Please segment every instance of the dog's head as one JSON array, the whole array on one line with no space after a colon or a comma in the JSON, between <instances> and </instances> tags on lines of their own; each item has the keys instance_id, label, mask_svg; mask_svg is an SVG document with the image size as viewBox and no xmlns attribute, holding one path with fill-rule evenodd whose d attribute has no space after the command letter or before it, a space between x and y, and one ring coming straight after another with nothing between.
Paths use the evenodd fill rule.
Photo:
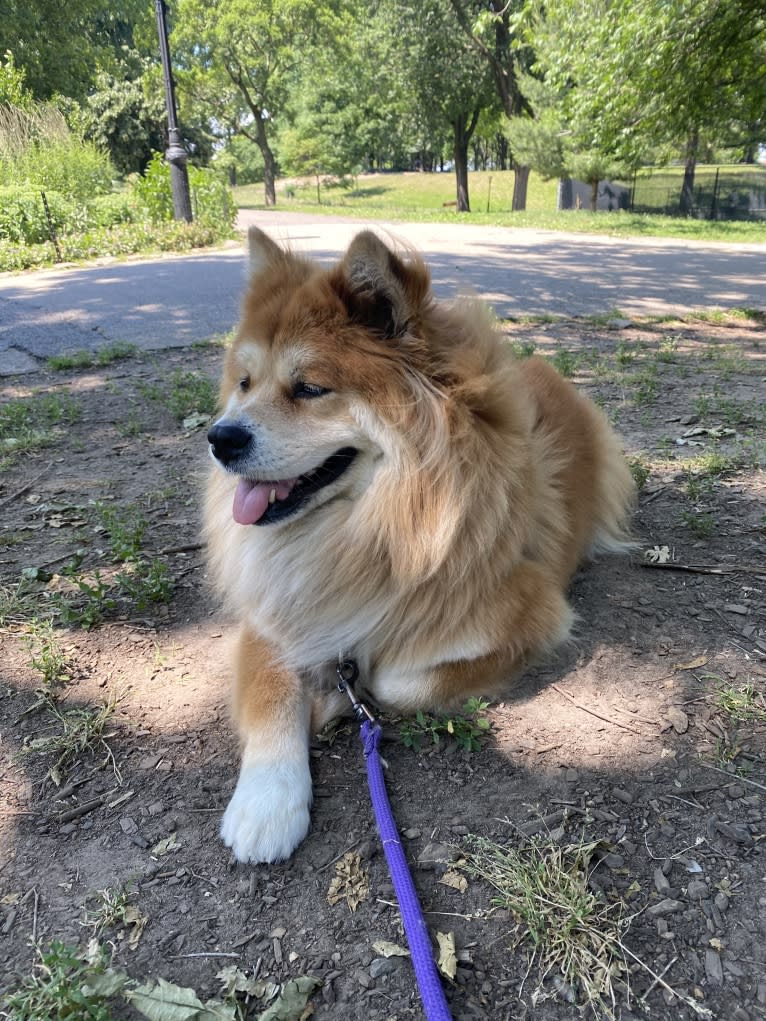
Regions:
<instances>
[{"instance_id":1,"label":"dog's head","mask_svg":"<svg viewBox=\"0 0 766 1021\"><path fill-rule=\"evenodd\" d=\"M403 426L414 402L413 385L430 386L429 356L418 325L431 303L428 272L417 257L402 259L370 231L357 234L340 264L329 272L282 249L260 230L251 227L249 237L251 279L238 332L226 358L221 397L223 413L207 434L212 455L223 469L239 478L233 505L234 519L242 525L271 525L296 519L340 496L353 496L370 478L376 463L398 454L392 448L391 425Z\"/></svg>"}]
</instances>

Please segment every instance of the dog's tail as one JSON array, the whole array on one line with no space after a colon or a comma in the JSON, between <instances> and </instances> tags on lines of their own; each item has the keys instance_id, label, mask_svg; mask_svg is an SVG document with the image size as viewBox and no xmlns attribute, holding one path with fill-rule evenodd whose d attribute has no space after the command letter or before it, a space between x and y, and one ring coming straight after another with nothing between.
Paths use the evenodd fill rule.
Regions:
<instances>
[{"instance_id":1,"label":"dog's tail","mask_svg":"<svg viewBox=\"0 0 766 1021\"><path fill-rule=\"evenodd\" d=\"M607 554L625 554L633 551L640 545L631 534L630 521L636 502L636 488L630 468L620 448L616 435L604 420L601 441L602 461L596 483L595 524L590 547L590 555Z\"/></svg>"}]
</instances>

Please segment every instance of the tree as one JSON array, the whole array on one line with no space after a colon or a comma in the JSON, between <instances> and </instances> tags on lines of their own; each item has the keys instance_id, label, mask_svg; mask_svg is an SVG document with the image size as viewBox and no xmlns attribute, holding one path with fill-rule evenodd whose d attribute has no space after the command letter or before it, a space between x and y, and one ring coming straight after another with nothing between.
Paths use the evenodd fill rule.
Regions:
<instances>
[{"instance_id":1,"label":"tree","mask_svg":"<svg viewBox=\"0 0 766 1021\"><path fill-rule=\"evenodd\" d=\"M155 151L163 150L165 143L166 114L161 90L155 90L148 96L141 78L119 78L101 71L96 79L94 91L87 97L84 114L85 135L108 150L118 171L124 175L134 172L143 172Z\"/></svg>"},{"instance_id":2,"label":"tree","mask_svg":"<svg viewBox=\"0 0 766 1021\"><path fill-rule=\"evenodd\" d=\"M636 0L631 4L616 5L604 0L539 0L531 29L539 69L554 86L566 92L565 108L568 125L579 135L583 148L634 165L648 147L663 145L683 150L685 168L681 209L692 213L694 172L703 136L727 145L752 143L764 135L764 68L766 64L766 10L760 0Z\"/></svg>"},{"instance_id":3,"label":"tree","mask_svg":"<svg viewBox=\"0 0 766 1021\"><path fill-rule=\"evenodd\" d=\"M171 38L175 57L181 65L178 88L207 103L210 116L231 135L242 135L257 145L263 157L265 203L270 206L276 203L275 185L277 166L272 144L275 127L285 112L289 98L289 82L302 48L310 45L323 32L330 32L334 14L330 4L308 0L180 0Z\"/></svg>"},{"instance_id":4,"label":"tree","mask_svg":"<svg viewBox=\"0 0 766 1021\"><path fill-rule=\"evenodd\" d=\"M458 212L470 210L468 175L468 154L470 142L482 110L492 103L492 90L488 68L463 36L448 0L424 0L415 4L410 0L394 0L394 16L390 19L399 39L400 61L409 86L409 91L421 117L430 117L434 134L442 126L449 129L456 180L456 202Z\"/></svg>"},{"instance_id":5,"label":"tree","mask_svg":"<svg viewBox=\"0 0 766 1021\"><path fill-rule=\"evenodd\" d=\"M523 12L524 0L491 0L487 3L474 0L449 0L460 28L474 50L486 64L491 74L503 110L508 119L530 113L529 103L522 92L519 81L520 75L529 65L531 58L529 47L524 44L525 37L517 30ZM512 209L518 211L525 210L530 167L513 154L512 161L515 174Z\"/></svg>"}]
</instances>

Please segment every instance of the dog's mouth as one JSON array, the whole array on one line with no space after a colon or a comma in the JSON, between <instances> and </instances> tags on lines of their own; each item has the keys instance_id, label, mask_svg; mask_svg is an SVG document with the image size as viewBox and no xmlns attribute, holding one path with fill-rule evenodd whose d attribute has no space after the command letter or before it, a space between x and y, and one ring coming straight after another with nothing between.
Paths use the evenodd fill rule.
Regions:
<instances>
[{"instance_id":1,"label":"dog's mouth","mask_svg":"<svg viewBox=\"0 0 766 1021\"><path fill-rule=\"evenodd\" d=\"M233 508L233 519L241 525L260 525L276 523L289 517L299 510L312 495L334 482L349 468L358 453L355 448L347 447L337 451L316 468L298 477L284 480L261 481L240 477L235 494Z\"/></svg>"}]
</instances>

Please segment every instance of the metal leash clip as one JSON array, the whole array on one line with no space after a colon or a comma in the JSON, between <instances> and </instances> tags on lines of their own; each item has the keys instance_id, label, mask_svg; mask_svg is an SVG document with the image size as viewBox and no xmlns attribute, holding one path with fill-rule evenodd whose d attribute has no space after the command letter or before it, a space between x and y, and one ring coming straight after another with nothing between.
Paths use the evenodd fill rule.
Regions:
<instances>
[{"instance_id":1,"label":"metal leash clip","mask_svg":"<svg viewBox=\"0 0 766 1021\"><path fill-rule=\"evenodd\" d=\"M338 679L338 691L347 694L351 702L353 711L359 723L369 720L372 724L376 723L375 717L365 704L357 698L353 685L359 679L359 669L355 660L339 658L336 668L336 672Z\"/></svg>"}]
</instances>

